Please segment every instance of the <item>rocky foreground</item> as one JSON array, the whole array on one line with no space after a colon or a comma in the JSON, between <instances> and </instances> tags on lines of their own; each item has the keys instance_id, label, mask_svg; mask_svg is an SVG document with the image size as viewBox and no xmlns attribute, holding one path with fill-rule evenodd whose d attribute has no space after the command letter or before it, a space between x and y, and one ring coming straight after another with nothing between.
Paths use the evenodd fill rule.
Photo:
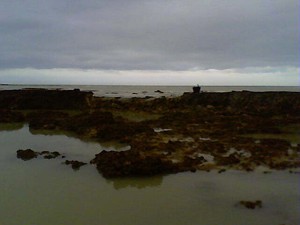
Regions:
<instances>
[{"instance_id":1,"label":"rocky foreground","mask_svg":"<svg viewBox=\"0 0 300 225\"><path fill-rule=\"evenodd\" d=\"M90 163L95 164L100 173L106 178L128 176L146 176L158 174L175 173L183 171L209 170L216 169L223 173L228 168L251 171L259 167L266 169L288 169L292 171L300 166L299 154L300 150L299 138L300 122L300 93L286 92L252 92L202 93L186 93L179 97L173 98L133 98L127 99L94 97L92 92L57 90L30 89L28 90L0 91L0 123L28 123L31 130L67 131L80 138L89 138L100 142L113 141L124 143L130 146L130 150L121 152L111 151L100 151ZM32 155L37 156L33 151Z\"/></svg>"}]
</instances>

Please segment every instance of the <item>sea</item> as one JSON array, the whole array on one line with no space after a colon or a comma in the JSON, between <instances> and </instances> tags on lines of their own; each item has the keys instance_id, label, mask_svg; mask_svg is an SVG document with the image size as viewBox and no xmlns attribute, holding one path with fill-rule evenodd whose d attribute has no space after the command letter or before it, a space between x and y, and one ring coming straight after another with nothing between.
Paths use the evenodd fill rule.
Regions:
<instances>
[{"instance_id":1,"label":"sea","mask_svg":"<svg viewBox=\"0 0 300 225\"><path fill-rule=\"evenodd\" d=\"M0 86L0 90L14 90L18 89L39 88L43 88L53 90L59 89L64 90L68 90L79 89L83 91L92 91L95 96L104 97L121 97L125 98L138 97L163 97L161 96L170 97L174 97L179 96L186 92L192 92L192 86L146 86L118 85L12 85L2 84ZM276 91L300 92L300 86L201 86L201 91L206 92L220 92L243 91L251 91L255 92Z\"/></svg>"},{"instance_id":2,"label":"sea","mask_svg":"<svg viewBox=\"0 0 300 225\"><path fill-rule=\"evenodd\" d=\"M33 131L29 129L28 124L0 124L0 225L152 225L282 225L298 225L300 220L300 203L299 173L292 173L288 171L269 171L265 173L266 168L259 168L252 172L229 170L223 173L200 171L193 173L189 172L144 178L129 178L105 179L97 171L94 165L89 164L74 172L71 167L64 164L65 159L60 158L52 159L44 159L40 157L25 162L16 157L16 150L29 148L39 151L58 151L64 155L70 160L78 160L87 162L102 150L119 151L126 150L129 146L121 146L116 143L101 143L79 139L68 134L60 133L51 133L44 131ZM7 90L28 88L71 89L77 88L88 91L93 91L96 96L119 97L146 96L177 96L192 90L192 87L148 86L90 86L60 85L56 86L12 85L1 85L0 90ZM221 87L203 86L202 91L217 91L221 92L245 90L252 91L299 91L298 87ZM258 201L262 201L262 208L248 209L239 204L240 201Z\"/></svg>"}]
</instances>

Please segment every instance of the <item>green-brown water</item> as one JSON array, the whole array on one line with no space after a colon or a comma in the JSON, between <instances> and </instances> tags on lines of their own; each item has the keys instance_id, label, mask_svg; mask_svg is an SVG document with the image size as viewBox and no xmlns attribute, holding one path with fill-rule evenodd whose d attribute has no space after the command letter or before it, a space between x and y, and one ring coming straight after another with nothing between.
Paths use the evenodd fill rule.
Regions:
<instances>
[{"instance_id":1,"label":"green-brown water","mask_svg":"<svg viewBox=\"0 0 300 225\"><path fill-rule=\"evenodd\" d=\"M61 164L65 159L34 159L26 162L16 158L16 150L30 148L39 151L45 150L58 151L66 155L67 159L75 159L88 162L97 153L104 148L99 143L84 142L74 138L61 135L46 135L38 134L34 135L29 132L28 127L24 127L18 130L12 130L0 131L0 225L132 225L221 225L260 225L299 224L300 218L300 206L299 175L284 171L267 174L258 171L250 173L231 171L220 174L213 172L182 173L180 174L147 178L138 178L106 180L97 172L93 165L88 165L75 172L68 166ZM235 205L241 200L261 200L264 208L251 210Z\"/></svg>"}]
</instances>

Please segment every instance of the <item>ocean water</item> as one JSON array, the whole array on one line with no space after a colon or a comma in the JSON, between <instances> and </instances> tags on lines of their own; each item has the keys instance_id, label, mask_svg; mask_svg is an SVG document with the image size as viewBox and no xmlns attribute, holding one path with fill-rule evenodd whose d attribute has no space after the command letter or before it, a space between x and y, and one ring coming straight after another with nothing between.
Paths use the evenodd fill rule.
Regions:
<instances>
[{"instance_id":1,"label":"ocean water","mask_svg":"<svg viewBox=\"0 0 300 225\"><path fill-rule=\"evenodd\" d=\"M142 225L221 225L298 225L300 220L300 204L299 174L292 174L287 171L275 171L269 174L265 174L259 171L249 173L236 171L228 171L224 173L210 172L183 173L165 176L158 176L147 178L130 178L106 180L99 174L93 165L85 165L78 171L74 171L68 166L63 164L64 159L54 159L48 160L39 158L28 161L17 159L16 150L30 148L40 151L45 150L62 152L68 160L75 159L87 162L98 152L107 148L98 143L84 141L63 135L32 134L26 125L19 129L0 131L0 225L7 225ZM240 200L261 200L263 204L262 208L251 210L238 205ZM115 150L112 145L109 150Z\"/></svg>"},{"instance_id":2,"label":"ocean water","mask_svg":"<svg viewBox=\"0 0 300 225\"><path fill-rule=\"evenodd\" d=\"M76 88L81 90L88 91L93 91L95 96L116 97L144 97L148 96L155 97L159 97L163 96L170 97L174 97L182 95L185 92L192 92L192 86L147 86L111 85L0 85L0 90L11 90L29 88L36 88L57 89L72 90ZM297 86L201 86L201 91L210 92L221 92L240 91L244 90L261 92L262 91L282 91L299 92L300 88Z\"/></svg>"}]
</instances>

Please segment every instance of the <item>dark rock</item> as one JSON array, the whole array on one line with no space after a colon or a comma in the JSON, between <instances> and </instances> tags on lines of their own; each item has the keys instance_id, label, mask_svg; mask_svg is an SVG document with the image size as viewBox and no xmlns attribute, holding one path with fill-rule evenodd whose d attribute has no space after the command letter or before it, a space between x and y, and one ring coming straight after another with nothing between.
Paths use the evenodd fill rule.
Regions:
<instances>
[{"instance_id":1,"label":"dark rock","mask_svg":"<svg viewBox=\"0 0 300 225\"><path fill-rule=\"evenodd\" d=\"M25 150L18 150L17 153L17 158L20 158L24 160L29 160L35 158L36 158L40 155L41 155L46 159L52 159L62 155L60 153L56 151L52 152L48 151L44 151L40 152L34 151L31 149L27 149Z\"/></svg>"},{"instance_id":2,"label":"dark rock","mask_svg":"<svg viewBox=\"0 0 300 225\"><path fill-rule=\"evenodd\" d=\"M226 172L226 169L222 169L217 172L220 173Z\"/></svg>"},{"instance_id":3,"label":"dark rock","mask_svg":"<svg viewBox=\"0 0 300 225\"><path fill-rule=\"evenodd\" d=\"M262 202L261 200L257 200L255 201L240 201L240 204L249 209L262 208Z\"/></svg>"},{"instance_id":4,"label":"dark rock","mask_svg":"<svg viewBox=\"0 0 300 225\"><path fill-rule=\"evenodd\" d=\"M26 118L29 122L29 125L30 129L43 130L52 130L60 128L68 118L70 116L66 113L57 111L52 111L54 110L48 111L40 110L38 111L32 112L27 114Z\"/></svg>"},{"instance_id":5,"label":"dark rock","mask_svg":"<svg viewBox=\"0 0 300 225\"><path fill-rule=\"evenodd\" d=\"M22 90L8 90L0 91L0 109L62 109L82 109L86 108L90 106L92 100L93 94L92 92L84 92L77 90L57 90L35 89L24 89Z\"/></svg>"},{"instance_id":6,"label":"dark rock","mask_svg":"<svg viewBox=\"0 0 300 225\"><path fill-rule=\"evenodd\" d=\"M96 155L96 157L90 162L97 165L98 170L104 177L109 178L115 177L134 176L151 176L159 174L163 174L173 172L177 170L177 167L170 161L162 160L161 157L153 155L154 156L144 156L137 152L132 150L119 152L109 151L105 151L105 150Z\"/></svg>"},{"instance_id":7,"label":"dark rock","mask_svg":"<svg viewBox=\"0 0 300 225\"><path fill-rule=\"evenodd\" d=\"M75 160L66 160L65 163L67 165L71 165L72 169L75 170L79 170L81 166L83 166L87 164L87 163L82 162Z\"/></svg>"},{"instance_id":8,"label":"dark rock","mask_svg":"<svg viewBox=\"0 0 300 225\"><path fill-rule=\"evenodd\" d=\"M25 121L25 118L23 114L22 113L9 110L5 109L1 110L0 108L0 123L2 123L23 122Z\"/></svg>"},{"instance_id":9,"label":"dark rock","mask_svg":"<svg viewBox=\"0 0 300 225\"><path fill-rule=\"evenodd\" d=\"M59 152L55 151L55 152L44 151L39 154L44 155L44 158L47 159L51 159L56 158L61 155Z\"/></svg>"},{"instance_id":10,"label":"dark rock","mask_svg":"<svg viewBox=\"0 0 300 225\"><path fill-rule=\"evenodd\" d=\"M30 160L37 157L38 155L39 154L31 149L27 149L25 150L18 150L17 153L17 158L19 158L26 161L26 160Z\"/></svg>"},{"instance_id":11,"label":"dark rock","mask_svg":"<svg viewBox=\"0 0 300 225\"><path fill-rule=\"evenodd\" d=\"M216 157L216 161L217 161L219 165L234 165L239 163L240 161L240 160L236 153L234 153L230 154L228 157L224 157L220 156Z\"/></svg>"}]
</instances>

